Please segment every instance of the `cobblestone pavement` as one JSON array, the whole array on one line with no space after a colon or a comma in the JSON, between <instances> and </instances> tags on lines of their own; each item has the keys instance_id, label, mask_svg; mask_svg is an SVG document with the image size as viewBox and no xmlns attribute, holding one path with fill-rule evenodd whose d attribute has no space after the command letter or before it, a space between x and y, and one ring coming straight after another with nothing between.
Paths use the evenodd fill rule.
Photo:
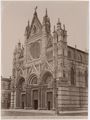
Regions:
<instances>
[{"instance_id":1,"label":"cobblestone pavement","mask_svg":"<svg viewBox=\"0 0 90 120\"><path fill-rule=\"evenodd\" d=\"M46 118L50 119L48 118L55 119L55 118L58 119L87 119L87 115L88 115L86 111L68 111L60 112L58 116L57 114L56 116L55 111L40 110L3 110L1 111L2 119L40 119L44 118L48 119Z\"/></svg>"}]
</instances>

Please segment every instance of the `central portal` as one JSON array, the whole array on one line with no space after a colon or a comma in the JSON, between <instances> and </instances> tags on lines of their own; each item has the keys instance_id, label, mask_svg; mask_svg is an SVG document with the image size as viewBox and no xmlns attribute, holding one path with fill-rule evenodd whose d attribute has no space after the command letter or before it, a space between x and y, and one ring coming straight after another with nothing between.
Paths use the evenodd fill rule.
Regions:
<instances>
[{"instance_id":1,"label":"central portal","mask_svg":"<svg viewBox=\"0 0 90 120\"><path fill-rule=\"evenodd\" d=\"M33 109L37 110L38 108L38 90L33 90Z\"/></svg>"}]
</instances>

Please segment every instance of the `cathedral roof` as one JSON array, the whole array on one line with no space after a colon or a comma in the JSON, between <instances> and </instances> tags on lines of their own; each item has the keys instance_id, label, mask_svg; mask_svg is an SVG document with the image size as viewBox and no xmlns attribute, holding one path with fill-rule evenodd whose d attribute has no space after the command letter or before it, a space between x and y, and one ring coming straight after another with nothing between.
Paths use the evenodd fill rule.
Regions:
<instances>
[{"instance_id":1,"label":"cathedral roof","mask_svg":"<svg viewBox=\"0 0 90 120\"><path fill-rule=\"evenodd\" d=\"M77 50L79 52L86 54L88 54L88 52L84 51L81 50L68 45L68 48L75 50Z\"/></svg>"}]
</instances>

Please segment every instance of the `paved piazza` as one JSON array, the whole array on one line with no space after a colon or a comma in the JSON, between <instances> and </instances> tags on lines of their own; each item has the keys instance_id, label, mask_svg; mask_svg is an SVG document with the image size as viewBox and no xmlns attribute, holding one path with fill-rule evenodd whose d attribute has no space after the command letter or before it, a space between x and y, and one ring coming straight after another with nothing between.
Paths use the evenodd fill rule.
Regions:
<instances>
[{"instance_id":1,"label":"paved piazza","mask_svg":"<svg viewBox=\"0 0 90 120\"><path fill-rule=\"evenodd\" d=\"M66 111L60 113L59 115L56 115L54 111L50 111L46 110L48 111L42 110L44 111L38 110L21 110L17 109L19 110L2 110L2 119L43 119L41 118L48 119L46 118L51 119L56 119L54 118L59 119L65 119L63 118L68 119L87 119L87 112L86 111L80 112L82 111L76 111L78 112L74 111L70 112L72 111L69 112L69 111L64 112Z\"/></svg>"}]
</instances>

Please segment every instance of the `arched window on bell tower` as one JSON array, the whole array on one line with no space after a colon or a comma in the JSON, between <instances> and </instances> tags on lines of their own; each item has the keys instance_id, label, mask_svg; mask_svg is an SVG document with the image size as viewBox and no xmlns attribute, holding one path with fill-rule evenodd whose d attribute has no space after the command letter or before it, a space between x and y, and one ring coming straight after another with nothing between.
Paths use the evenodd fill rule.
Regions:
<instances>
[{"instance_id":1,"label":"arched window on bell tower","mask_svg":"<svg viewBox=\"0 0 90 120\"><path fill-rule=\"evenodd\" d=\"M88 84L88 73L86 69L85 74L85 85L87 88Z\"/></svg>"},{"instance_id":2,"label":"arched window on bell tower","mask_svg":"<svg viewBox=\"0 0 90 120\"><path fill-rule=\"evenodd\" d=\"M71 85L75 85L75 72L73 67L71 67Z\"/></svg>"}]
</instances>

